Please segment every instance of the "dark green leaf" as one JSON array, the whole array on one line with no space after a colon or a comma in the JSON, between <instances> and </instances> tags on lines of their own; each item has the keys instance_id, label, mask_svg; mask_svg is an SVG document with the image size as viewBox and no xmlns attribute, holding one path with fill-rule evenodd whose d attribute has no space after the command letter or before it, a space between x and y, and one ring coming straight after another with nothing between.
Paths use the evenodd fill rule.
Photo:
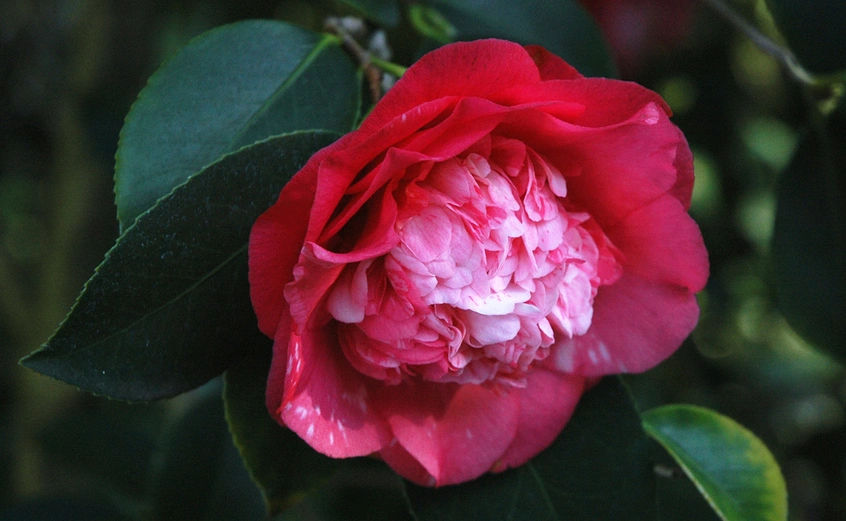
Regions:
<instances>
[{"instance_id":1,"label":"dark green leaf","mask_svg":"<svg viewBox=\"0 0 846 521\"><path fill-rule=\"evenodd\" d=\"M302 498L303 493L323 482L337 470L340 461L331 459L316 452L289 429L282 427L272 419L265 405L265 389L270 362L268 357L246 357L226 372L224 397L226 410L226 416L232 436L251 475L263 493L268 512L274 514L283 510Z\"/></svg>"},{"instance_id":2,"label":"dark green leaf","mask_svg":"<svg viewBox=\"0 0 846 521\"><path fill-rule=\"evenodd\" d=\"M216 29L196 38L154 74L127 116L118 148L115 179L118 216L123 228L179 184L224 154L271 136L298 130L324 129L343 133L351 130L357 116L360 100L359 80L352 62L341 49L337 37L316 33L277 21L246 21Z\"/></svg>"},{"instance_id":3,"label":"dark green leaf","mask_svg":"<svg viewBox=\"0 0 846 521\"><path fill-rule=\"evenodd\" d=\"M332 480L305 496L302 500L273 519L277 521L301 521L305 519L311 519L323 521L410 521L414 519L408 508L403 492L400 478L389 468L380 462L366 458L356 458Z\"/></svg>"},{"instance_id":4,"label":"dark green leaf","mask_svg":"<svg viewBox=\"0 0 846 521\"><path fill-rule=\"evenodd\" d=\"M497 475L487 475L469 483L437 489L424 488L408 483L407 492L413 510L419 521L470 521L474 520L531 521L635 521L655 519L655 481L648 439L642 429L639 416L626 389L617 378L608 378L586 393L572 418L556 441L547 449L525 465Z\"/></svg>"},{"instance_id":5,"label":"dark green leaf","mask_svg":"<svg viewBox=\"0 0 846 521\"><path fill-rule=\"evenodd\" d=\"M339 0L343 3L350 6L358 12L365 18L384 26L389 27L394 27L399 24L400 18L400 10L397 0Z\"/></svg>"},{"instance_id":6,"label":"dark green leaf","mask_svg":"<svg viewBox=\"0 0 846 521\"><path fill-rule=\"evenodd\" d=\"M816 0L812 2L805 0L768 0L772 7L773 14L791 49L803 65L812 71L819 73L830 73L846 69L846 32L843 27L846 20L846 3L842 0Z\"/></svg>"},{"instance_id":7,"label":"dark green leaf","mask_svg":"<svg viewBox=\"0 0 846 521\"><path fill-rule=\"evenodd\" d=\"M842 358L846 356L846 253L846 115L842 109L831 117L826 127L810 132L801 142L792 162L781 178L777 196L777 209L772 248L779 307L792 327L814 344Z\"/></svg>"},{"instance_id":8,"label":"dark green leaf","mask_svg":"<svg viewBox=\"0 0 846 521\"><path fill-rule=\"evenodd\" d=\"M544 0L528 0L517 2L510 0L432 0L431 4L458 30L457 38L461 40L495 37L512 40L524 44L538 44L564 59L586 76L614 76L613 62L599 30L591 18L575 0L559 0L555 2Z\"/></svg>"},{"instance_id":9,"label":"dark green leaf","mask_svg":"<svg viewBox=\"0 0 846 521\"><path fill-rule=\"evenodd\" d=\"M260 494L251 481L228 434L220 394L220 385L217 381L188 398L194 401L185 414L175 424L167 435L162 457L162 465L156 476L153 494L153 506L156 519L160 521L182 521L186 520L207 521L254 521L263 517L264 510Z\"/></svg>"},{"instance_id":10,"label":"dark green leaf","mask_svg":"<svg viewBox=\"0 0 846 521\"><path fill-rule=\"evenodd\" d=\"M656 469L657 521L722 521L693 483L675 461L659 443L653 442L654 449L653 451Z\"/></svg>"},{"instance_id":11,"label":"dark green leaf","mask_svg":"<svg viewBox=\"0 0 846 521\"><path fill-rule=\"evenodd\" d=\"M257 217L275 201L282 186L313 153L337 137L332 133L309 131L273 138L220 159L161 200L125 232L89 281L67 319L46 345L22 361L25 366L95 393L122 400L149 400L173 396L205 383L265 340L258 330L249 299L247 276L247 244L250 228Z\"/></svg>"},{"instance_id":12,"label":"dark green leaf","mask_svg":"<svg viewBox=\"0 0 846 521\"><path fill-rule=\"evenodd\" d=\"M668 451L696 485L724 521L787 521L787 494L784 480L777 463L765 445L749 431L732 420L713 411L699 407L683 405L670 405L651 410L643 414L644 429Z\"/></svg>"}]
</instances>

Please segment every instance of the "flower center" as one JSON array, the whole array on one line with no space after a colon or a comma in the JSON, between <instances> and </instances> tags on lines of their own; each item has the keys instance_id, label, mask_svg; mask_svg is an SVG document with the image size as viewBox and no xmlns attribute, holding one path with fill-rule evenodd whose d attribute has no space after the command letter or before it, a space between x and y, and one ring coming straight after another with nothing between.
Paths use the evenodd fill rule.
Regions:
<instances>
[{"instance_id":1,"label":"flower center","mask_svg":"<svg viewBox=\"0 0 846 521\"><path fill-rule=\"evenodd\" d=\"M545 359L558 340L584 334L591 324L594 297L600 285L614 283L621 270L606 238L586 213L568 211L564 204L567 188L564 176L539 155L519 144L508 142L501 145L519 149L521 161L513 161L514 150L509 150L509 165L501 166L475 152L443 162L417 165L394 192L400 211L394 228L401 241L385 256L347 266L329 296L328 310L339 322L339 339L345 355L360 372L390 383L400 383L403 378L418 377L439 382L525 384L525 376L533 362ZM363 321L345 322L344 306L352 305L350 300L366 303Z\"/></svg>"}]
</instances>

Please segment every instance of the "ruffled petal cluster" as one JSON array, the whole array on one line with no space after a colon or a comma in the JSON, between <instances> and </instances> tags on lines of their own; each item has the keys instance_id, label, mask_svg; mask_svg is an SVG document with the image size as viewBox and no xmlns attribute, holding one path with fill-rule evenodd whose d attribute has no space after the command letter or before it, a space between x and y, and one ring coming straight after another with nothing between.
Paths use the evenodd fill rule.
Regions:
<instances>
[{"instance_id":1,"label":"ruffled petal cluster","mask_svg":"<svg viewBox=\"0 0 846 521\"><path fill-rule=\"evenodd\" d=\"M348 360L359 372L393 386L414 378L440 382L526 386L526 373L534 363L546 359L555 340L584 334L590 326L597 287L612 283L620 276L619 264L604 235L596 241L584 224L590 220L589 214L568 211L564 203L568 186L562 172L518 141L487 136L468 151L443 162L420 162L401 177L392 196L400 202L394 229L399 241L386 255L347 265L327 297L327 311L339 324L339 342ZM505 169L487 159L508 153L510 162Z\"/></svg>"}]
</instances>

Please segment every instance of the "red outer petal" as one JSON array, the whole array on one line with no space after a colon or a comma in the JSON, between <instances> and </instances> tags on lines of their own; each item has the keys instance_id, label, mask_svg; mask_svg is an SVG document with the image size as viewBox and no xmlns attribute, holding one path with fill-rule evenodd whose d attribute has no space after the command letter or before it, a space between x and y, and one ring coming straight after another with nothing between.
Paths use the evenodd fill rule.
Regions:
<instances>
[{"instance_id":1,"label":"red outer petal","mask_svg":"<svg viewBox=\"0 0 846 521\"><path fill-rule=\"evenodd\" d=\"M314 254L313 244L309 243L304 247L300 257L300 261L294 269L294 283L286 285L284 289L284 295L289 307L289 312L293 320L292 328L295 333L299 334L315 320L324 320L324 315L313 316L315 309L323 300L325 295L340 275L344 267L342 264L332 264L321 262Z\"/></svg>"},{"instance_id":2,"label":"red outer petal","mask_svg":"<svg viewBox=\"0 0 846 521\"><path fill-rule=\"evenodd\" d=\"M653 106L646 108L627 122L599 129L576 126L537 112L518 113L500 127L505 136L525 136L524 141L558 167L567 178L568 188L568 200L576 210L588 212L603 228L615 225L629 214L671 191L677 182L677 172L674 163L679 145L674 128L665 116L658 115L655 124L641 120L661 113Z\"/></svg>"},{"instance_id":3,"label":"red outer petal","mask_svg":"<svg viewBox=\"0 0 846 521\"><path fill-rule=\"evenodd\" d=\"M495 472L519 466L535 456L550 445L559 434L572 415L585 387L585 379L579 376L567 375L537 367L528 373L528 384L526 388L512 390L520 395L520 414L517 433L514 440L494 467Z\"/></svg>"},{"instance_id":4,"label":"red outer petal","mask_svg":"<svg viewBox=\"0 0 846 521\"><path fill-rule=\"evenodd\" d=\"M529 54L537 66L543 81L554 79L578 79L583 78L583 75L561 58L542 47L537 45L529 45L524 48Z\"/></svg>"},{"instance_id":5,"label":"red outer petal","mask_svg":"<svg viewBox=\"0 0 846 521\"><path fill-rule=\"evenodd\" d=\"M312 159L307 166L292 178L283 189L279 198L284 204L278 202L258 218L252 228L249 241L249 279L251 300L258 319L258 326L263 333L271 338L275 336L276 329L286 307L283 294L285 284L293 278L293 269L298 260L308 224L305 219L291 217L305 215L309 213L314 196L316 183L316 160Z\"/></svg>"},{"instance_id":6,"label":"red outer petal","mask_svg":"<svg viewBox=\"0 0 846 521\"><path fill-rule=\"evenodd\" d=\"M382 158L387 151L441 114L454 100L444 99L418 107L412 112L398 116L372 132L364 132L360 129L346 136L342 142L337 142L329 147L331 153L328 157L310 160L307 167L313 164L319 170L316 191L320 196L314 203L308 222L307 241L317 241L323 234L329 222L353 183L360 183L360 176L368 174L364 169L370 164ZM374 184L368 187L371 194L380 187Z\"/></svg>"},{"instance_id":7,"label":"red outer petal","mask_svg":"<svg viewBox=\"0 0 846 521\"><path fill-rule=\"evenodd\" d=\"M623 276L613 285L600 287L595 300L592 325L585 334L558 342L547 362L558 370L582 375L588 377L612 374L640 372L651 368L668 357L678 348L694 327L700 314L695 296L685 288L676 285L656 283L624 271Z\"/></svg>"},{"instance_id":8,"label":"red outer petal","mask_svg":"<svg viewBox=\"0 0 846 521\"><path fill-rule=\"evenodd\" d=\"M681 202L685 210L689 209L691 203L694 181L694 160L692 152L681 130L676 128L676 132L678 136L678 143L676 153L676 158L674 164L677 170L677 179L675 184L671 189L669 193Z\"/></svg>"},{"instance_id":9,"label":"red outer petal","mask_svg":"<svg viewBox=\"0 0 846 521\"><path fill-rule=\"evenodd\" d=\"M318 451L332 457L348 457L368 455L383 448L391 438L388 426L371 405L371 393L367 387L367 379L355 370L344 357L338 344L334 326L328 326L319 330L308 329L302 337L280 330L275 342L267 404L273 417L291 429ZM285 374L284 385L279 387L278 374ZM287 344L287 349L280 347Z\"/></svg>"},{"instance_id":10,"label":"red outer petal","mask_svg":"<svg viewBox=\"0 0 846 521\"><path fill-rule=\"evenodd\" d=\"M579 118L571 122L582 127L602 128L636 120L637 116L643 113L643 108L651 104L661 113L654 116L671 116L671 110L664 100L656 93L635 83L601 78L583 78L576 80L553 80L529 86L519 86L504 88L492 98L504 103L517 104L538 101L554 101L578 104L584 107ZM539 132L529 132L523 134L531 137ZM678 141L677 135L673 140Z\"/></svg>"},{"instance_id":11,"label":"red outer petal","mask_svg":"<svg viewBox=\"0 0 846 521\"><path fill-rule=\"evenodd\" d=\"M288 345L290 340L291 318L287 310L286 302L283 306L283 314L277 328L278 335L278 339L274 341L272 358L267 383L265 399L265 403L271 416L277 421L281 423L281 419L278 414L278 412L284 392L286 376L286 369L288 358Z\"/></svg>"},{"instance_id":12,"label":"red outer petal","mask_svg":"<svg viewBox=\"0 0 846 521\"><path fill-rule=\"evenodd\" d=\"M462 385L421 382L382 388L376 405L389 423L402 450L390 446L380 454L386 462L400 472L410 472L405 477L429 486L454 484L474 479L490 469L511 444L518 429L520 405L520 394L515 392L499 392L475 385ZM418 462L430 477L423 481L410 463L404 452Z\"/></svg>"},{"instance_id":13,"label":"red outer petal","mask_svg":"<svg viewBox=\"0 0 846 521\"><path fill-rule=\"evenodd\" d=\"M461 42L439 48L421 57L386 94L361 126L361 132L373 133L398 116L413 110L419 105L435 99L451 96L486 98L506 87L523 84L536 84L540 78L537 66L527 51L518 44L502 40L487 39L470 42Z\"/></svg>"},{"instance_id":14,"label":"red outer petal","mask_svg":"<svg viewBox=\"0 0 846 521\"><path fill-rule=\"evenodd\" d=\"M491 133L511 109L483 99L475 98L464 98L456 102L447 116L432 127L420 130L408 139L396 144L404 150L418 151L435 160L442 160L454 157L463 152L484 137Z\"/></svg>"},{"instance_id":15,"label":"red outer petal","mask_svg":"<svg viewBox=\"0 0 846 521\"><path fill-rule=\"evenodd\" d=\"M605 232L612 242L625 256L625 270L647 280L660 284L667 283L680 286L693 293L703 289L707 281L709 270L708 256L699 228L678 200L668 194L627 215L625 219L613 227L605 228Z\"/></svg>"},{"instance_id":16,"label":"red outer petal","mask_svg":"<svg viewBox=\"0 0 846 521\"><path fill-rule=\"evenodd\" d=\"M436 480L414 457L395 440L380 452L379 456L398 474L404 478L420 485L432 487L436 485Z\"/></svg>"}]
</instances>

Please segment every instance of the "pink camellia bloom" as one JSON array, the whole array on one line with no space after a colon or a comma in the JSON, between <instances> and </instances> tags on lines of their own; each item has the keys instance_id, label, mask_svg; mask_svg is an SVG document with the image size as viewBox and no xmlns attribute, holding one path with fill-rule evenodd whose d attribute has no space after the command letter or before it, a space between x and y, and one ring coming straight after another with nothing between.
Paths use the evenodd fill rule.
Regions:
<instances>
[{"instance_id":1,"label":"pink camellia bloom","mask_svg":"<svg viewBox=\"0 0 846 521\"><path fill-rule=\"evenodd\" d=\"M269 413L317 450L334 458L377 454L402 476L424 485L449 485L522 464L548 446L564 427L585 387L603 375L646 370L669 356L692 330L699 315L694 293L704 287L709 267L700 232L687 213L693 184L692 157L682 133L669 120L669 107L654 93L633 83L585 77L545 49L496 40L447 45L419 59L376 106L360 128L317 153L284 188L277 203L256 221L249 245L251 294L261 330L275 340L267 391Z\"/></svg>"}]
</instances>

